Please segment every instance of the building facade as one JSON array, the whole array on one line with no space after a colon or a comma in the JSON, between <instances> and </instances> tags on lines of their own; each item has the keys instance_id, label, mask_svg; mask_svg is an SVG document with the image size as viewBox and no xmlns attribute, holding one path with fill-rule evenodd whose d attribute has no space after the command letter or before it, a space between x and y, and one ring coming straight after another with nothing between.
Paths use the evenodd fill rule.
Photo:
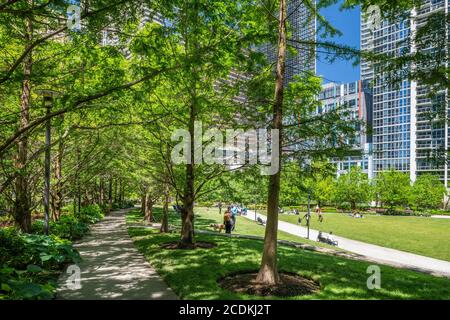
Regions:
<instances>
[{"instance_id":1,"label":"building facade","mask_svg":"<svg viewBox=\"0 0 450 320\"><path fill-rule=\"evenodd\" d=\"M434 99L428 96L428 88L415 81L402 80L400 84L394 85L387 81L385 75L378 71L376 65L363 60L361 64L361 80L371 83L373 94L373 140L374 174L387 170L393 169L410 174L411 181L415 181L418 175L425 173L438 174L447 187L448 183L448 167L446 163L433 160L433 155L439 152L447 154L449 134L447 124L433 123L427 116L435 107L436 102L443 104L448 108L448 90L439 92ZM361 50L390 55L396 57L419 50L411 37L419 28L425 24L429 15L439 11L448 13L449 4L447 0L426 0L421 7L412 11L406 20L395 22L384 21L376 28L361 15Z\"/></svg>"},{"instance_id":2,"label":"building facade","mask_svg":"<svg viewBox=\"0 0 450 320\"><path fill-rule=\"evenodd\" d=\"M350 114L350 120L361 120L362 126L356 129L359 133L355 141L346 141L353 146L354 150L360 153L360 156L349 156L342 159L332 159L331 162L337 165L337 176L347 173L353 167L360 167L367 174L369 179L373 179L373 168L372 137L371 131L372 123L372 93L368 82L358 81L343 84L329 83L322 85L322 91L319 97L322 106L318 108L317 113L319 114L344 107Z\"/></svg>"},{"instance_id":3,"label":"building facade","mask_svg":"<svg viewBox=\"0 0 450 320\"><path fill-rule=\"evenodd\" d=\"M296 49L297 53L295 54L288 54L286 61L286 71L285 80L286 84L290 83L296 75L300 75L304 73L316 74L316 53L313 45L306 45L305 42L314 42L316 39L316 19L310 8L305 5L302 0L288 0L287 5L288 27L291 32L288 44L291 47ZM273 45L267 44L261 47L261 51L265 53L270 63L277 61L277 52Z\"/></svg>"}]
</instances>

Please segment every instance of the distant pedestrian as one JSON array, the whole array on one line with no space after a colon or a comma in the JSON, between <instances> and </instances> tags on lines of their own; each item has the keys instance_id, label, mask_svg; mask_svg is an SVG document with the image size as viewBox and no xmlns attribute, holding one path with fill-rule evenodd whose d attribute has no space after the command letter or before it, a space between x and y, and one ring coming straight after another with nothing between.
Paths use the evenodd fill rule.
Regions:
<instances>
[{"instance_id":1,"label":"distant pedestrian","mask_svg":"<svg viewBox=\"0 0 450 320\"><path fill-rule=\"evenodd\" d=\"M232 229L233 225L232 221L232 217L231 213L229 209L227 209L224 215L224 219L225 231L227 234L231 234Z\"/></svg>"},{"instance_id":2,"label":"distant pedestrian","mask_svg":"<svg viewBox=\"0 0 450 320\"><path fill-rule=\"evenodd\" d=\"M238 210L236 206L233 206L231 209L232 228L232 231L235 231L236 221L236 217L238 213Z\"/></svg>"},{"instance_id":3,"label":"distant pedestrian","mask_svg":"<svg viewBox=\"0 0 450 320\"><path fill-rule=\"evenodd\" d=\"M317 212L319 222L322 223L323 221L323 216L322 211L319 205L317 205L316 208L316 214Z\"/></svg>"}]
</instances>

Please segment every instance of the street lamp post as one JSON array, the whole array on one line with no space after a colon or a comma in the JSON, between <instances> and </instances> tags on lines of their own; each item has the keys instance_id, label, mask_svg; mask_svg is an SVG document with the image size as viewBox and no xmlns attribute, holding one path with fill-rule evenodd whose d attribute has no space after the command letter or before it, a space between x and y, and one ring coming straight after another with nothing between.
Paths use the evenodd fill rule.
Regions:
<instances>
[{"instance_id":1,"label":"street lamp post","mask_svg":"<svg viewBox=\"0 0 450 320\"><path fill-rule=\"evenodd\" d=\"M306 217L307 221L307 239L309 239L310 231L311 208L311 188L312 187L308 186L308 198L307 213ZM310 159L306 159L304 163L300 163L300 167L304 172L307 175L311 174L312 170L311 160Z\"/></svg>"},{"instance_id":2,"label":"street lamp post","mask_svg":"<svg viewBox=\"0 0 450 320\"><path fill-rule=\"evenodd\" d=\"M308 190L308 197L307 220L307 239L309 239L310 230L310 226L311 210L311 205L310 207L311 201L311 191L309 187Z\"/></svg>"},{"instance_id":3,"label":"street lamp post","mask_svg":"<svg viewBox=\"0 0 450 320\"><path fill-rule=\"evenodd\" d=\"M44 202L45 224L44 226L45 230L45 234L48 235L49 233L49 227L50 205L50 183L51 169L50 165L51 159L51 118L49 117L53 104L53 98L56 92L49 90L39 90L39 93L42 94L44 107L46 110L46 115L48 118L46 122L45 141L45 159L44 182Z\"/></svg>"}]
</instances>

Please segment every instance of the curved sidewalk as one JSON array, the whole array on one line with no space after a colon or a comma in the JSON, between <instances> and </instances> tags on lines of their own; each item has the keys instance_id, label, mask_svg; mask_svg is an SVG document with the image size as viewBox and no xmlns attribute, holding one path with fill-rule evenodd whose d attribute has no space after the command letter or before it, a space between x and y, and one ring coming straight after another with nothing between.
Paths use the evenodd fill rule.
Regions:
<instances>
[{"instance_id":1,"label":"curved sidewalk","mask_svg":"<svg viewBox=\"0 0 450 320\"><path fill-rule=\"evenodd\" d=\"M339 243L338 247L343 249L366 257L367 260L396 267L405 268L430 274L440 276L450 277L450 262L427 257L389 248L384 247L333 235L333 236ZM278 220L278 229L293 235L305 238L307 237L307 228ZM316 240L318 236L318 231L310 229L310 239ZM255 211L249 211L248 215L243 217L251 220L255 220ZM266 216L258 214L256 216L266 221Z\"/></svg>"},{"instance_id":2,"label":"curved sidewalk","mask_svg":"<svg viewBox=\"0 0 450 320\"><path fill-rule=\"evenodd\" d=\"M102 221L92 227L91 234L85 237L75 245L81 254L82 260L78 265L81 270L81 289L71 290L66 284L70 274L63 273L58 281L57 299L72 300L94 300L107 299L130 300L174 300L178 298L135 247L128 234L125 222L125 215L128 210L121 210L110 214Z\"/></svg>"}]
</instances>

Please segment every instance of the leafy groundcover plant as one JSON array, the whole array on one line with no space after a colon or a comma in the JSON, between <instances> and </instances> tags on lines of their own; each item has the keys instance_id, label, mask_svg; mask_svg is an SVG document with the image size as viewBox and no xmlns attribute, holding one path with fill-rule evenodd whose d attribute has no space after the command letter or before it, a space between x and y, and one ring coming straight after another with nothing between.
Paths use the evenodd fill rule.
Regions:
<instances>
[{"instance_id":1,"label":"leafy groundcover plant","mask_svg":"<svg viewBox=\"0 0 450 320\"><path fill-rule=\"evenodd\" d=\"M67 211L58 221L50 221L50 235L44 235L44 220L34 220L32 228L32 234L23 233L13 227L0 228L0 300L11 299L53 299L58 276L67 265L77 263L81 260L79 253L73 246L71 241L80 239L89 232L89 226L102 220L104 216L102 209L97 205L91 205L81 209L79 213L74 214Z\"/></svg>"},{"instance_id":2,"label":"leafy groundcover plant","mask_svg":"<svg viewBox=\"0 0 450 320\"><path fill-rule=\"evenodd\" d=\"M62 239L52 235L48 236L32 234L24 234L19 232L13 228L0 229L0 266L0 299L49 299L53 298L56 285L56 280L60 272L66 265L79 262L80 257L77 251L73 248L72 243L68 240Z\"/></svg>"}]
</instances>

